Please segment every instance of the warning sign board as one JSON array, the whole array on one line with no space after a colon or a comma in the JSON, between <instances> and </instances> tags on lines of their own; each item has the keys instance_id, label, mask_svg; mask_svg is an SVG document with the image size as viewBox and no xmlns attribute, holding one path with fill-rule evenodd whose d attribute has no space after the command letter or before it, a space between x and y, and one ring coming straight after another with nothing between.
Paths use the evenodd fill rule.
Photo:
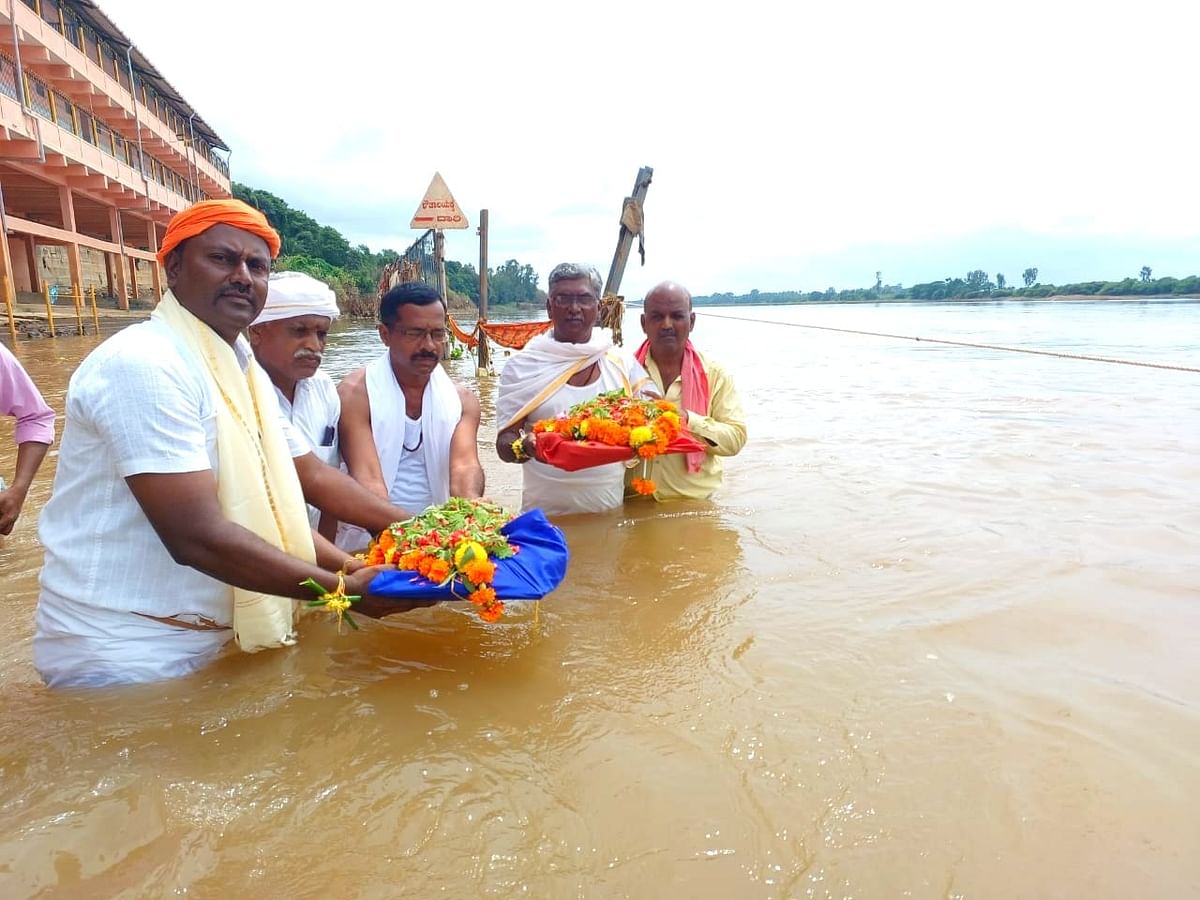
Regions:
<instances>
[{"instance_id":1,"label":"warning sign board","mask_svg":"<svg viewBox=\"0 0 1200 900\"><path fill-rule=\"evenodd\" d=\"M469 227L469 221L454 199L440 173L435 173L420 205L411 220L410 227L422 229L465 229Z\"/></svg>"}]
</instances>

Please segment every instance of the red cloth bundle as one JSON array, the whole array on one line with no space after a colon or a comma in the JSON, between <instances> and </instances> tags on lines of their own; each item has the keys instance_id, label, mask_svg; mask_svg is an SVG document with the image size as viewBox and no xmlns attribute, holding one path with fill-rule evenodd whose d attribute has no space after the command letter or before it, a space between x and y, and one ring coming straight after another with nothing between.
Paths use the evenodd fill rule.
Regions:
<instances>
[{"instance_id":1,"label":"red cloth bundle","mask_svg":"<svg viewBox=\"0 0 1200 900\"><path fill-rule=\"evenodd\" d=\"M629 446L617 446L591 441L580 441L559 433L543 432L536 435L535 456L539 461L567 471L577 471L586 468L634 459L638 452ZM705 451L705 445L691 435L681 431L667 446L667 453L692 453Z\"/></svg>"}]
</instances>

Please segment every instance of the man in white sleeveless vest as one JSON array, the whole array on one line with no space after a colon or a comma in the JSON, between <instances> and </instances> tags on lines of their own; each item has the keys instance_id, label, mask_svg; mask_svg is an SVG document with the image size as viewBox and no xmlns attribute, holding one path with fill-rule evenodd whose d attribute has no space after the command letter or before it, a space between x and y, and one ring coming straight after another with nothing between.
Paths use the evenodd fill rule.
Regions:
<instances>
[{"instance_id":1,"label":"man in white sleeveless vest","mask_svg":"<svg viewBox=\"0 0 1200 900\"><path fill-rule=\"evenodd\" d=\"M50 687L101 686L179 677L210 663L233 637L244 651L295 644L294 600L314 597L301 583L310 577L329 591L337 588L342 568L348 594L364 594L375 573L311 531L304 500L373 528L387 527L397 508L366 491L341 472L317 460L281 414L270 383L241 334L265 304L271 260L279 253L280 239L261 212L232 199L199 202L171 219L158 254L170 287L148 321L126 327L91 352L69 380L61 448L52 494L39 519L39 535L45 551L33 641L33 664ZM379 598L366 597L356 609L377 616L390 606Z\"/></svg>"},{"instance_id":2,"label":"man in white sleeveless vest","mask_svg":"<svg viewBox=\"0 0 1200 900\"><path fill-rule=\"evenodd\" d=\"M335 466L339 464L337 433L341 408L336 386L330 376L320 368L330 327L340 314L334 293L325 283L305 273L289 271L272 274L269 279L266 304L247 334L256 359L270 378L283 415L305 439L314 455L324 463ZM308 510L311 525L316 529L320 523L321 511L310 504ZM337 523L326 516L327 526L320 532L331 539Z\"/></svg>"},{"instance_id":3,"label":"man in white sleeveless vest","mask_svg":"<svg viewBox=\"0 0 1200 900\"><path fill-rule=\"evenodd\" d=\"M478 457L477 438L480 414L479 398L471 391L455 384L440 364L446 335L446 310L438 291L420 282L399 284L381 297L379 334L387 350L366 366L347 375L338 388L342 406L339 434L341 454L349 474L367 489L415 514L452 497L479 498L484 491L484 473ZM352 551L366 547L369 537L365 532L344 523L338 529L337 546Z\"/></svg>"},{"instance_id":4,"label":"man in white sleeveless vest","mask_svg":"<svg viewBox=\"0 0 1200 900\"><path fill-rule=\"evenodd\" d=\"M533 459L535 436L528 431L534 422L552 417L603 392L623 388L632 394L653 393L646 370L628 354L616 348L607 332L594 333L602 284L598 273L593 267L563 262L549 275L547 309L553 330L537 336L508 360L501 374L497 403L498 438L495 446L502 461L524 464L522 510L538 507L549 515L601 511L619 507L623 501L623 464L617 463L568 472Z\"/></svg>"}]
</instances>

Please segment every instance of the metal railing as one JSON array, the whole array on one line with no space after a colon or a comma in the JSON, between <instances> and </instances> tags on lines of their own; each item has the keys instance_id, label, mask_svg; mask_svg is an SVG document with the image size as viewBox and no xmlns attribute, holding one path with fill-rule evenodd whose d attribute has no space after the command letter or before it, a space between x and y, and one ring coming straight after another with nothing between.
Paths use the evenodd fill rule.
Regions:
<instances>
[{"instance_id":1,"label":"metal railing","mask_svg":"<svg viewBox=\"0 0 1200 900\"><path fill-rule=\"evenodd\" d=\"M135 74L132 85L123 52L119 51L78 16L64 0L22 0L25 4L72 45L128 91L135 103L140 101L149 113L186 145L186 119L171 106L170 102ZM228 166L205 141L197 141L196 151L225 177L229 178Z\"/></svg>"},{"instance_id":2,"label":"metal railing","mask_svg":"<svg viewBox=\"0 0 1200 900\"><path fill-rule=\"evenodd\" d=\"M27 104L33 112L67 132L84 140L120 162L137 169L136 153L128 141L103 124L94 114L77 106L62 93L51 89L43 79L36 75L25 73L25 91ZM143 154L145 160L144 173L147 178L193 202L202 194L191 182L149 154ZM6 55L0 53L0 92L18 100L15 63Z\"/></svg>"}]
</instances>

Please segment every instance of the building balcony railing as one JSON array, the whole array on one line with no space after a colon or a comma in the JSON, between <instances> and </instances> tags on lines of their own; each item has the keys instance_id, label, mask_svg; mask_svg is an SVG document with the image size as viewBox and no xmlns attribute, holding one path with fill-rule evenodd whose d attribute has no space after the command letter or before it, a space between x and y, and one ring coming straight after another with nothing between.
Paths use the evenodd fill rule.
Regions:
<instances>
[{"instance_id":1,"label":"building balcony railing","mask_svg":"<svg viewBox=\"0 0 1200 900\"><path fill-rule=\"evenodd\" d=\"M63 49L70 48L64 56L77 54L89 63L98 67L112 82L112 86L105 86L106 91L121 101L132 112L136 104L137 113L147 130L156 134L172 151L191 164L190 149L199 168L206 162L214 171L214 182L229 181L228 165L203 138L195 137L187 118L179 114L166 99L134 72L132 80L123 49L119 50L78 17L67 5L57 0L21 0L21 5L28 8L28 14L18 5L14 10L18 16L32 14L32 27L40 27L43 23L63 38Z\"/></svg>"},{"instance_id":2,"label":"building balcony railing","mask_svg":"<svg viewBox=\"0 0 1200 900\"><path fill-rule=\"evenodd\" d=\"M31 112L69 134L95 147L108 156L142 174L148 180L178 195L186 204L210 197L192 182L148 153L142 152L143 166L138 166L138 150L136 142L127 140L89 112L79 107L60 92L53 90L39 76L24 73L24 99L17 85L17 74L15 64L7 55L0 53L0 93L25 104ZM130 185L141 189L145 186Z\"/></svg>"}]
</instances>

